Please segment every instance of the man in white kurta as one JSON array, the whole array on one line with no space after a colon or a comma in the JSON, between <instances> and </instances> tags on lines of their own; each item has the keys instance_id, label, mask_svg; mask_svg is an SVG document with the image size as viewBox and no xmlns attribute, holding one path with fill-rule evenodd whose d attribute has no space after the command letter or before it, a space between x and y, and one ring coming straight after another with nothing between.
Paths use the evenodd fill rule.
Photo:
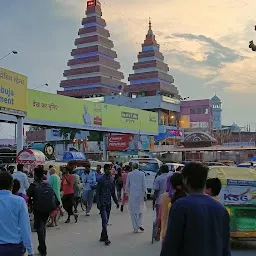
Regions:
<instances>
[{"instance_id":1,"label":"man in white kurta","mask_svg":"<svg viewBox=\"0 0 256 256\"><path fill-rule=\"evenodd\" d=\"M140 229L140 231L144 231L143 224L143 213L145 209L145 205L144 198L146 190L145 174L142 172L138 170L138 164L134 162L133 167L133 171L128 174L126 184L126 188L125 190L128 196L128 208L131 215L131 218L134 232L137 233Z\"/></svg>"}]
</instances>

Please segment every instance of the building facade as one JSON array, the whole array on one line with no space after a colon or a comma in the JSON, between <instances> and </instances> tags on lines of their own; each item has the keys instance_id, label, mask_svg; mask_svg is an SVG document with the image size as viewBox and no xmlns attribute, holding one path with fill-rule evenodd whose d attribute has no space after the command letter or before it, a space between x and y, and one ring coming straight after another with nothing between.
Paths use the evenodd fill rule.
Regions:
<instances>
[{"instance_id":1,"label":"building facade","mask_svg":"<svg viewBox=\"0 0 256 256\"><path fill-rule=\"evenodd\" d=\"M110 39L110 34L106 27L106 23L102 16L101 5L99 0L89 0L87 3L86 17L82 21L82 27L78 33L79 37L75 41L76 49L73 49L71 53L72 59L68 61L68 65L69 69L65 70L63 74L66 80L61 81L60 85L65 91L58 91L58 94L79 98L97 97L107 95L115 95L122 91L126 84L121 81L124 77L123 73L119 71L121 65L116 61L117 55L113 49L114 45Z\"/></svg>"},{"instance_id":2,"label":"building facade","mask_svg":"<svg viewBox=\"0 0 256 256\"><path fill-rule=\"evenodd\" d=\"M106 103L125 106L157 112L159 117L159 133L166 133L170 131L179 131L179 125L180 99L178 88L174 84L174 79L169 73L169 67L164 61L164 56L160 51L160 47L156 40L154 33L153 33L151 21L149 21L149 28L146 37L142 46L142 50L138 55L138 60L133 67L134 73L129 75L129 85L124 87L123 95L111 96L105 96L104 100Z\"/></svg>"},{"instance_id":3,"label":"building facade","mask_svg":"<svg viewBox=\"0 0 256 256\"><path fill-rule=\"evenodd\" d=\"M205 99L201 100L196 100L182 101L181 104L180 109L180 113L181 117L188 117L189 121L187 126L184 126L185 133L198 132L204 132L210 134L212 134L213 128L213 108L212 101L209 99Z\"/></svg>"}]
</instances>

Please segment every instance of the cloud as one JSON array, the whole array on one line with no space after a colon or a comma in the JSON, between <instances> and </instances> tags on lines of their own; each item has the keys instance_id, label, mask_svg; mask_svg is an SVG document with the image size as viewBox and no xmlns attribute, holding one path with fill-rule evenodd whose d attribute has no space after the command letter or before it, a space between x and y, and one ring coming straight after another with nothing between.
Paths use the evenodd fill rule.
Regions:
<instances>
[{"instance_id":1,"label":"cloud","mask_svg":"<svg viewBox=\"0 0 256 256\"><path fill-rule=\"evenodd\" d=\"M195 41L202 45L201 49L204 53L205 57L205 64L211 65L222 66L226 63L232 63L238 61L243 60L245 57L241 55L235 50L231 48L224 46L218 42L211 38L204 35L196 35L187 33L183 34L176 33L172 35L177 38L182 38L186 40L193 41Z\"/></svg>"}]
</instances>

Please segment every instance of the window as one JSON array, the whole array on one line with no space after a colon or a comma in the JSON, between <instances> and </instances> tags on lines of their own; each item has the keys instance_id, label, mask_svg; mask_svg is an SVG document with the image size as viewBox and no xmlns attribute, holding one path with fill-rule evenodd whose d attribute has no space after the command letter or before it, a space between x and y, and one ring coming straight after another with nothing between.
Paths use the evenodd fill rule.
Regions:
<instances>
[{"instance_id":1,"label":"window","mask_svg":"<svg viewBox=\"0 0 256 256\"><path fill-rule=\"evenodd\" d=\"M190 109L190 114L205 114L205 115L209 114L209 110L208 107L195 107Z\"/></svg>"}]
</instances>

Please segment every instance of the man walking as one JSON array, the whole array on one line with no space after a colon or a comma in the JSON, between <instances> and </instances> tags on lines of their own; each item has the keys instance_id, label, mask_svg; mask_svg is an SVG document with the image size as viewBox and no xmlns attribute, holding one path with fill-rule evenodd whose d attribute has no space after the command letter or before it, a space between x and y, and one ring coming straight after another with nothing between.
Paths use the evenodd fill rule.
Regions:
<instances>
[{"instance_id":1,"label":"man walking","mask_svg":"<svg viewBox=\"0 0 256 256\"><path fill-rule=\"evenodd\" d=\"M205 188L208 172L208 168L198 163L191 163L184 167L183 173L189 194L189 195L178 200L172 205L169 216L169 220L166 234L161 253L161 256L189 256L193 255L200 256L230 256L229 243L230 239L229 224L229 215L226 209L218 202L209 196L205 194Z\"/></svg>"},{"instance_id":2,"label":"man walking","mask_svg":"<svg viewBox=\"0 0 256 256\"><path fill-rule=\"evenodd\" d=\"M98 181L103 175L103 173L101 171L102 168L101 165L97 165L96 172L96 179L97 183Z\"/></svg>"},{"instance_id":3,"label":"man walking","mask_svg":"<svg viewBox=\"0 0 256 256\"><path fill-rule=\"evenodd\" d=\"M117 198L115 192L115 187L113 178L111 176L111 172L110 170L111 168L109 164L105 164L104 167L104 174L98 182L97 187L96 196L97 202L97 206L100 211L102 222L102 230L101 234L100 241L105 242L105 245L109 245L111 243L109 240L108 236L107 227L110 215L111 209L111 196L116 204L117 208L119 208L119 206Z\"/></svg>"},{"instance_id":4,"label":"man walking","mask_svg":"<svg viewBox=\"0 0 256 256\"><path fill-rule=\"evenodd\" d=\"M35 181L31 184L27 192L27 194L33 202L33 210L34 216L35 228L37 232L39 245L38 250L41 256L47 256L47 249L45 241L46 239L46 224L51 212L58 207L57 199L55 194L53 190L49 184L44 182L43 179L44 175L44 171L42 167L38 167L34 169Z\"/></svg>"},{"instance_id":5,"label":"man walking","mask_svg":"<svg viewBox=\"0 0 256 256\"><path fill-rule=\"evenodd\" d=\"M13 184L13 179L10 173L6 172L0 172L0 231L0 255L3 256L23 256L26 250L28 251L28 255L32 256L33 252L30 222L26 202L23 198L12 194L11 192Z\"/></svg>"},{"instance_id":6,"label":"man walking","mask_svg":"<svg viewBox=\"0 0 256 256\"><path fill-rule=\"evenodd\" d=\"M24 172L24 165L22 164L18 164L17 167L17 172L16 172L12 175L13 177L13 179L15 179L19 180L20 184L20 188L19 193L26 194L26 192L29 187L29 183L27 175Z\"/></svg>"},{"instance_id":7,"label":"man walking","mask_svg":"<svg viewBox=\"0 0 256 256\"><path fill-rule=\"evenodd\" d=\"M93 204L93 199L95 194L96 182L96 176L95 171L91 171L90 169L90 165L89 165L85 167L85 171L82 177L83 184L83 188L82 199L84 204L86 208L86 216L90 216L90 212Z\"/></svg>"},{"instance_id":8,"label":"man walking","mask_svg":"<svg viewBox=\"0 0 256 256\"><path fill-rule=\"evenodd\" d=\"M126 185L126 189L125 190L128 196L128 205L131 216L131 217L133 228L134 233L137 233L140 229L140 231L144 231L143 224L143 213L145 205L144 200L145 195L146 191L145 174L142 172L138 170L138 163L134 163L132 167L132 172L129 173L127 177Z\"/></svg>"}]
</instances>

